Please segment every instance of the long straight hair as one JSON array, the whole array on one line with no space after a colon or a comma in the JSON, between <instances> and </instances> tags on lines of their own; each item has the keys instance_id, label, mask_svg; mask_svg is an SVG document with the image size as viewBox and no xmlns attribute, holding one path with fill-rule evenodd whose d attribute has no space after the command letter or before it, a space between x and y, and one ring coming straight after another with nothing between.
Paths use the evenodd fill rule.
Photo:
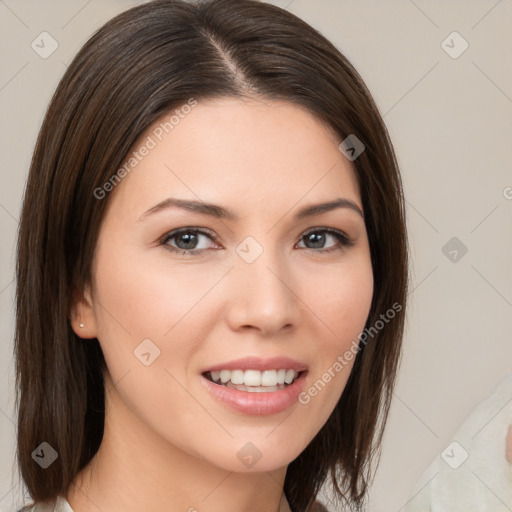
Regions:
<instances>
[{"instance_id":1,"label":"long straight hair","mask_svg":"<svg viewBox=\"0 0 512 512\"><path fill-rule=\"evenodd\" d=\"M17 458L20 475L35 503L65 495L76 474L93 458L102 440L105 414L103 373L105 363L98 339L82 340L74 333L69 321L72 299L91 282L91 265L101 223L110 195L100 200L94 192L103 186L120 167L137 139L157 118L190 100L252 96L283 100L302 106L332 129L342 140L354 134L366 147L352 162L361 192L374 276L374 293L366 327L373 335L360 345L351 374L340 399L326 423L302 453L289 464L283 489L294 512L306 512L329 475L339 501L361 511L376 467L400 357L408 279L408 262L404 202L398 165L386 127L367 87L348 59L311 26L282 8L252 0L209 0L193 3L180 0L156 0L130 9L110 20L87 41L69 66L55 92L45 116L34 151L25 192L18 237L15 344L17 424ZM44 470L31 455L45 441L59 453L56 461ZM395 317L379 330L374 326L391 307Z\"/></svg>"}]
</instances>

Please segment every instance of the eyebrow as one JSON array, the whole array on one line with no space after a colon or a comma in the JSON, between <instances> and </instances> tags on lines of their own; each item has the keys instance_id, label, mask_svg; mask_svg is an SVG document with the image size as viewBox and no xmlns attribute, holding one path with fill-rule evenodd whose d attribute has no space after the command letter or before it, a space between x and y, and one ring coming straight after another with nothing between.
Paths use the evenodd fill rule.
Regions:
<instances>
[{"instance_id":1,"label":"eyebrow","mask_svg":"<svg viewBox=\"0 0 512 512\"><path fill-rule=\"evenodd\" d=\"M167 198L143 213L138 222L146 219L149 215L174 207L191 212L211 216L220 219L235 221L239 221L239 216L235 213L221 206L209 203L199 201L178 199L179 198ZM364 218L364 214L358 205L351 200L344 198L337 198L328 202L310 205L301 208L294 216L295 220L299 220L307 217L319 215L333 210L339 208L345 208L354 211Z\"/></svg>"}]
</instances>

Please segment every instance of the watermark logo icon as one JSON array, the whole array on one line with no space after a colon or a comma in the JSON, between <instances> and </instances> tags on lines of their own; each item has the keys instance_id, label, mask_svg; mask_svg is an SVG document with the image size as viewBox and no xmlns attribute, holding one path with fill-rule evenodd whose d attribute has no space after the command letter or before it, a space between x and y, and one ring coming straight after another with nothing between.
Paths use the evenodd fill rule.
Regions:
<instances>
[{"instance_id":1,"label":"watermark logo icon","mask_svg":"<svg viewBox=\"0 0 512 512\"><path fill-rule=\"evenodd\" d=\"M42 442L32 453L31 455L34 461L35 461L44 469L48 468L58 457L58 454L55 450L50 444L46 442Z\"/></svg>"},{"instance_id":2,"label":"watermark logo icon","mask_svg":"<svg viewBox=\"0 0 512 512\"><path fill-rule=\"evenodd\" d=\"M441 48L453 59L457 59L466 51L469 46L468 42L456 31L452 31L441 43Z\"/></svg>"},{"instance_id":3,"label":"watermark logo icon","mask_svg":"<svg viewBox=\"0 0 512 512\"><path fill-rule=\"evenodd\" d=\"M237 453L237 456L239 459L246 467L251 468L261 459L262 455L261 451L251 442L247 442Z\"/></svg>"},{"instance_id":4,"label":"watermark logo icon","mask_svg":"<svg viewBox=\"0 0 512 512\"><path fill-rule=\"evenodd\" d=\"M355 134L351 134L346 138L339 144L338 148L344 155L349 161L353 161L365 151L365 145Z\"/></svg>"},{"instance_id":5,"label":"watermark logo icon","mask_svg":"<svg viewBox=\"0 0 512 512\"><path fill-rule=\"evenodd\" d=\"M47 32L43 31L31 42L31 47L41 58L46 59L50 57L57 49L59 45L57 41Z\"/></svg>"},{"instance_id":6,"label":"watermark logo icon","mask_svg":"<svg viewBox=\"0 0 512 512\"><path fill-rule=\"evenodd\" d=\"M135 348L134 353L135 357L140 360L142 364L146 366L150 366L160 355L160 349L149 338L145 339Z\"/></svg>"},{"instance_id":7,"label":"watermark logo icon","mask_svg":"<svg viewBox=\"0 0 512 512\"><path fill-rule=\"evenodd\" d=\"M454 441L449 446L445 448L441 455L442 459L453 469L457 469L468 459L469 455L468 453L458 442Z\"/></svg>"},{"instance_id":8,"label":"watermark logo icon","mask_svg":"<svg viewBox=\"0 0 512 512\"><path fill-rule=\"evenodd\" d=\"M442 252L448 259L454 263L458 263L464 256L468 251L467 247L460 239L456 237L452 237L442 248Z\"/></svg>"},{"instance_id":9,"label":"watermark logo icon","mask_svg":"<svg viewBox=\"0 0 512 512\"><path fill-rule=\"evenodd\" d=\"M250 264L254 262L263 252L263 248L252 236L248 236L236 247L236 251L239 256L245 261Z\"/></svg>"}]
</instances>

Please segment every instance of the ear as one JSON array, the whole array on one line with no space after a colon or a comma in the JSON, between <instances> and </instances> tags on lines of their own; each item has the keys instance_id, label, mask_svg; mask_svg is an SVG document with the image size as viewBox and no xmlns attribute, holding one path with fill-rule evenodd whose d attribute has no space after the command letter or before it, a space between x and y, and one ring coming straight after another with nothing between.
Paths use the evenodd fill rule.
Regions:
<instances>
[{"instance_id":1,"label":"ear","mask_svg":"<svg viewBox=\"0 0 512 512\"><path fill-rule=\"evenodd\" d=\"M83 290L74 292L70 315L70 321L72 328L77 336L81 338L97 338L97 327L96 316L94 310L92 296L88 286Z\"/></svg>"}]
</instances>

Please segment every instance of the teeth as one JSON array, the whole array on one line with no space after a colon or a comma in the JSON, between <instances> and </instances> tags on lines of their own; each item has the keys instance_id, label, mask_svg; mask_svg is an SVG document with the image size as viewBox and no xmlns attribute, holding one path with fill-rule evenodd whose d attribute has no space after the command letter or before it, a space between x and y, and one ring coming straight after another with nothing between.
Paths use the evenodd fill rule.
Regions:
<instances>
[{"instance_id":1,"label":"teeth","mask_svg":"<svg viewBox=\"0 0 512 512\"><path fill-rule=\"evenodd\" d=\"M285 379L285 383L290 384L294 380L296 373L294 370L287 370L286 372Z\"/></svg>"},{"instance_id":2,"label":"teeth","mask_svg":"<svg viewBox=\"0 0 512 512\"><path fill-rule=\"evenodd\" d=\"M266 370L261 373L261 386L274 386L278 384L279 384L278 377L278 371L274 370Z\"/></svg>"},{"instance_id":3,"label":"teeth","mask_svg":"<svg viewBox=\"0 0 512 512\"><path fill-rule=\"evenodd\" d=\"M262 371L252 369L248 370L223 370L210 372L211 379L215 382L223 384L229 387L234 387L231 385L236 385L238 389L245 391L253 391L248 389L240 389L243 387L255 388L254 392L263 391L270 391L270 389L260 389L263 388L275 388L275 390L283 388L285 383L289 386L298 376L298 372L292 369L288 369L268 370Z\"/></svg>"},{"instance_id":4,"label":"teeth","mask_svg":"<svg viewBox=\"0 0 512 512\"><path fill-rule=\"evenodd\" d=\"M232 384L244 384L244 371L240 370L233 370L232 372L231 370L231 375L230 379Z\"/></svg>"},{"instance_id":5,"label":"teeth","mask_svg":"<svg viewBox=\"0 0 512 512\"><path fill-rule=\"evenodd\" d=\"M262 379L262 375L260 371L254 370L247 370L244 372L239 371L242 374L240 378L241 382L237 382L233 379L235 375L238 371L233 371L231 380L233 384L243 384L247 386L251 386L253 387L258 386L258 388L261 384Z\"/></svg>"}]
</instances>

